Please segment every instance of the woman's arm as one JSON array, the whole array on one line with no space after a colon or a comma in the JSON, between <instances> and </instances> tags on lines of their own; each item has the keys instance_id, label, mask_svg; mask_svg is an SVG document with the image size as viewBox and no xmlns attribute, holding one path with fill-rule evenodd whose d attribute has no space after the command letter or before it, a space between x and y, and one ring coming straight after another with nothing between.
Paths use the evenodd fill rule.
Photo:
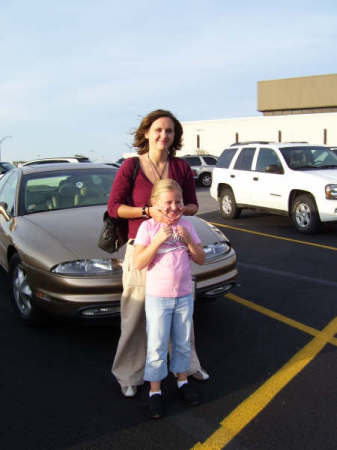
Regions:
<instances>
[{"instance_id":1,"label":"woman's arm","mask_svg":"<svg viewBox=\"0 0 337 450\"><path fill-rule=\"evenodd\" d=\"M197 197L195 183L192 170L187 162L180 158L173 158L173 166L177 166L174 168L179 170L176 171L177 180L182 187L183 195L184 206L183 211L183 215L189 216L197 213L199 207Z\"/></svg>"},{"instance_id":2,"label":"woman's arm","mask_svg":"<svg viewBox=\"0 0 337 450\"><path fill-rule=\"evenodd\" d=\"M197 204L189 203L191 204L184 205L183 210L183 215L187 216L191 216L196 214L198 210L198 206Z\"/></svg>"}]
</instances>

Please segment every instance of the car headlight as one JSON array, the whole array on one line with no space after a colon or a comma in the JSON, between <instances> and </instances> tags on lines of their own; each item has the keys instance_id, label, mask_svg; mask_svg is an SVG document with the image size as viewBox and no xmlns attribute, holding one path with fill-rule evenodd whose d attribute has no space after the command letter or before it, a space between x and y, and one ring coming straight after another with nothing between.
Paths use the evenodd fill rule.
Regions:
<instances>
[{"instance_id":1,"label":"car headlight","mask_svg":"<svg viewBox=\"0 0 337 450\"><path fill-rule=\"evenodd\" d=\"M328 199L337 199L337 184L328 184L330 185L326 185L325 190L327 200Z\"/></svg>"},{"instance_id":2,"label":"car headlight","mask_svg":"<svg viewBox=\"0 0 337 450\"><path fill-rule=\"evenodd\" d=\"M99 275L110 274L113 272L120 271L120 261L116 259L84 259L82 260L78 260L66 262L57 265L51 269L51 272L56 274L76 276L91 275Z\"/></svg>"},{"instance_id":3,"label":"car headlight","mask_svg":"<svg viewBox=\"0 0 337 450\"><path fill-rule=\"evenodd\" d=\"M229 252L230 250L230 245L229 245L225 242L221 242L219 243L207 245L203 247L205 252L206 257L206 261L213 258L218 257Z\"/></svg>"}]
</instances>

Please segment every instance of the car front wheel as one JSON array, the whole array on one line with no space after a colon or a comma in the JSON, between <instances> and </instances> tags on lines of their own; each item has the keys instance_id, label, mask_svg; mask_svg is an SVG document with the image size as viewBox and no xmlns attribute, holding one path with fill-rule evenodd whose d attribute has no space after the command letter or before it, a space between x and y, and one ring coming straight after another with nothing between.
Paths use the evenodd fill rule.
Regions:
<instances>
[{"instance_id":1,"label":"car front wheel","mask_svg":"<svg viewBox=\"0 0 337 450\"><path fill-rule=\"evenodd\" d=\"M11 294L15 308L21 318L27 325L36 325L41 324L43 317L41 313L35 305L32 292L24 267L18 254L14 254L10 260L9 271Z\"/></svg>"},{"instance_id":2,"label":"car front wheel","mask_svg":"<svg viewBox=\"0 0 337 450\"><path fill-rule=\"evenodd\" d=\"M315 202L311 195L303 194L296 198L292 205L291 214L292 221L296 229L300 232L308 234L312 234L318 231L320 227L320 221L319 216Z\"/></svg>"},{"instance_id":3,"label":"car front wheel","mask_svg":"<svg viewBox=\"0 0 337 450\"><path fill-rule=\"evenodd\" d=\"M206 187L210 187L212 183L212 177L210 173L205 173L201 175L199 179L202 186Z\"/></svg>"},{"instance_id":4,"label":"car front wheel","mask_svg":"<svg viewBox=\"0 0 337 450\"><path fill-rule=\"evenodd\" d=\"M234 195L231 189L229 188L224 188L221 192L219 200L220 211L222 216L225 218L229 218L232 219L237 218L240 214L241 210L238 207L236 203Z\"/></svg>"}]
</instances>

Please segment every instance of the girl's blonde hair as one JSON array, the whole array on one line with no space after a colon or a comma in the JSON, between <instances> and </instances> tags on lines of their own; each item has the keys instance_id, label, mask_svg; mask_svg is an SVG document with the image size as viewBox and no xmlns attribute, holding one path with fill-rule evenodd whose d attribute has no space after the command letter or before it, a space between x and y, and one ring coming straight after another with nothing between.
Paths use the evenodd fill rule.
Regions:
<instances>
[{"instance_id":1,"label":"girl's blonde hair","mask_svg":"<svg viewBox=\"0 0 337 450\"><path fill-rule=\"evenodd\" d=\"M181 187L175 180L171 179L164 179L157 181L154 185L151 194L150 201L150 205L153 205L153 203L162 193L170 191L175 191L179 193L182 199L183 196Z\"/></svg>"}]
</instances>

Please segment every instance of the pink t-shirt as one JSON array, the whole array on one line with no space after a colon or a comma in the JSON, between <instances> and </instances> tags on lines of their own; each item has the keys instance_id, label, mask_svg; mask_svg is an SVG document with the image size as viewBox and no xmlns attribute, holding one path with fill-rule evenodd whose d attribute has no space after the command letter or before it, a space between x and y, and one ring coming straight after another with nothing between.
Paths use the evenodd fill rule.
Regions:
<instances>
[{"instance_id":1,"label":"pink t-shirt","mask_svg":"<svg viewBox=\"0 0 337 450\"><path fill-rule=\"evenodd\" d=\"M147 269L146 288L146 293L153 296L170 297L178 297L191 294L193 290L190 262L190 258L187 246L174 234L160 246L153 260ZM139 228L135 240L134 245L141 245L148 246L163 224L156 222L153 218L143 222ZM192 224L183 218L178 221L178 224L184 226L190 233L195 243L201 242Z\"/></svg>"}]
</instances>

